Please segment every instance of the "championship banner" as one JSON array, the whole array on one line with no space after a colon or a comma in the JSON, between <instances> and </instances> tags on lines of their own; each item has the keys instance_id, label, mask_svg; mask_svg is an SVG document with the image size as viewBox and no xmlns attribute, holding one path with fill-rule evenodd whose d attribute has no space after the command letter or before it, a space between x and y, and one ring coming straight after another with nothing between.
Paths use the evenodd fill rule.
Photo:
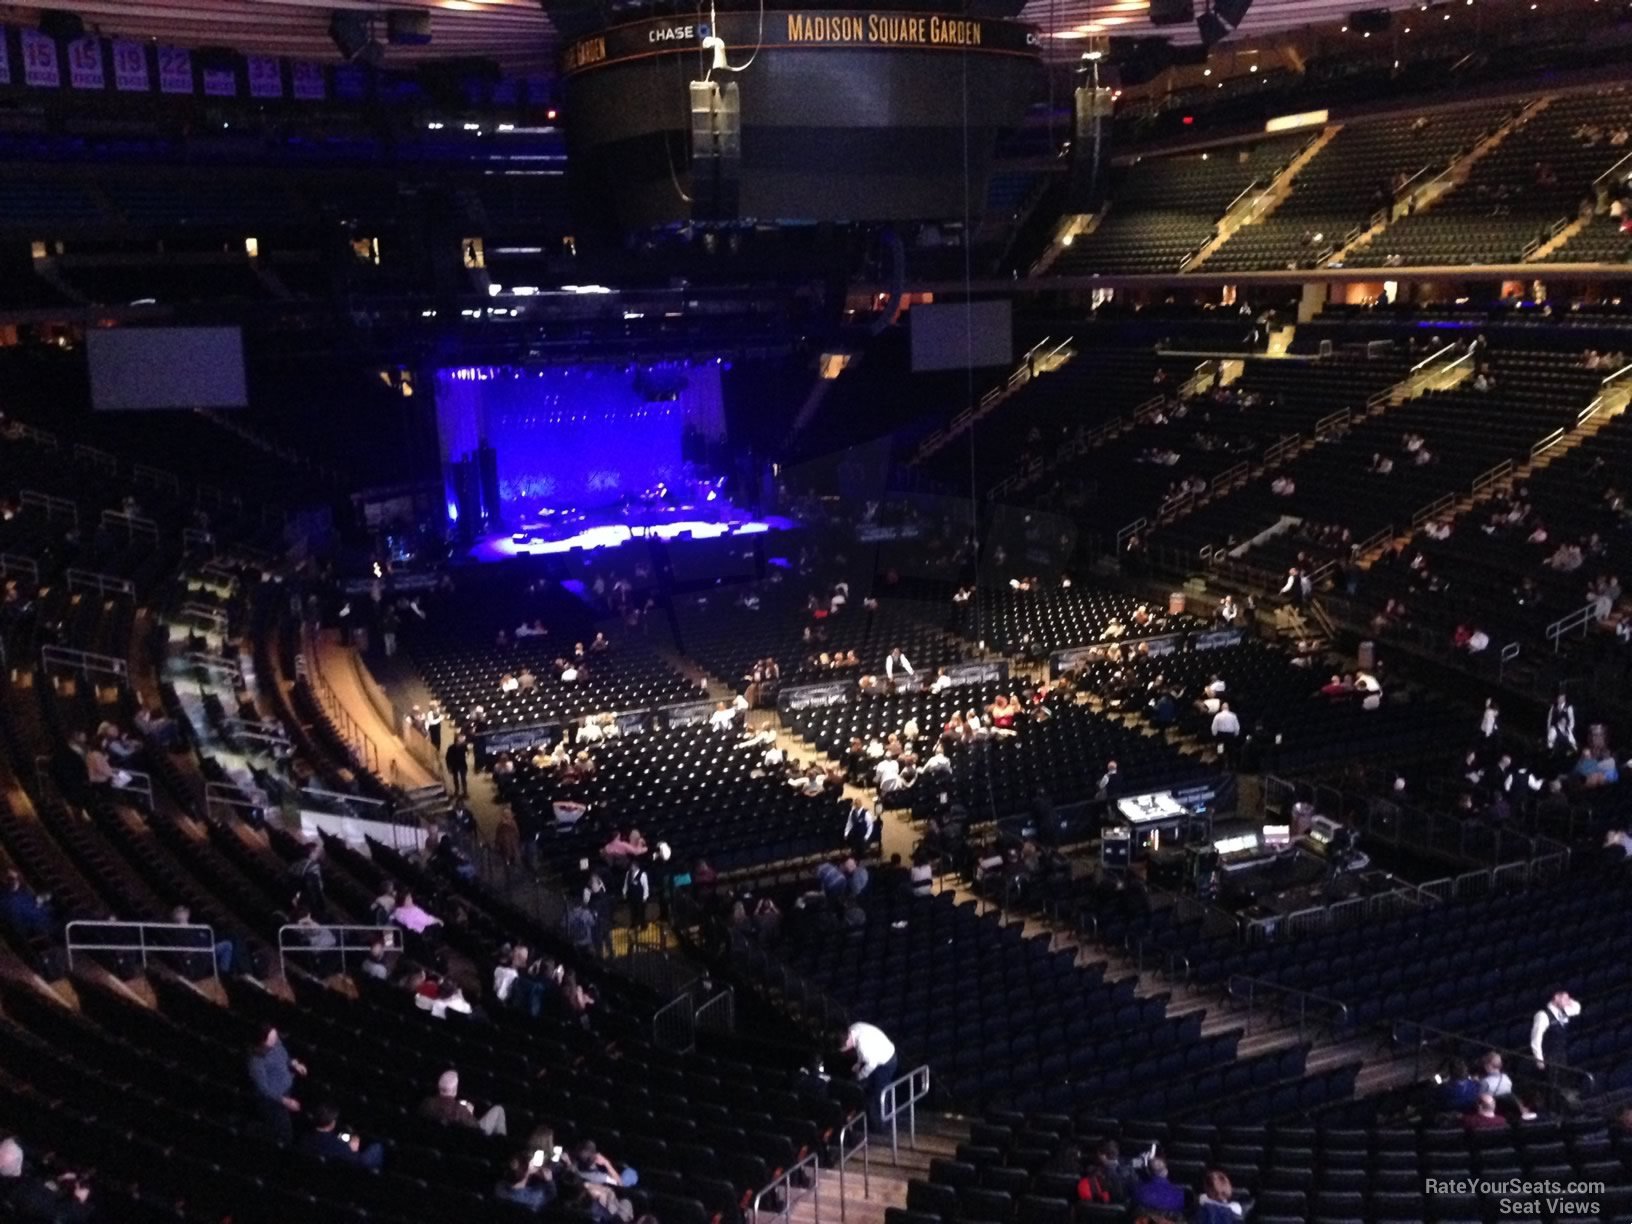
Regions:
<instances>
[{"instance_id":1,"label":"championship banner","mask_svg":"<svg viewBox=\"0 0 1632 1224\"><path fill-rule=\"evenodd\" d=\"M203 95L213 97L236 97L238 92L236 71L231 68L222 68L206 67L202 73Z\"/></svg>"},{"instance_id":2,"label":"championship banner","mask_svg":"<svg viewBox=\"0 0 1632 1224\"><path fill-rule=\"evenodd\" d=\"M29 86L55 88L61 84L58 48L55 40L35 30L23 29L20 34L25 83Z\"/></svg>"},{"instance_id":3,"label":"championship banner","mask_svg":"<svg viewBox=\"0 0 1632 1224\"><path fill-rule=\"evenodd\" d=\"M283 87L281 65L277 57L256 55L247 57L246 64L249 92L251 98L276 99L283 97Z\"/></svg>"},{"instance_id":4,"label":"championship banner","mask_svg":"<svg viewBox=\"0 0 1632 1224\"><path fill-rule=\"evenodd\" d=\"M192 94L194 89L193 73L190 52L183 48L160 46L158 50L160 92L167 94Z\"/></svg>"},{"instance_id":5,"label":"championship banner","mask_svg":"<svg viewBox=\"0 0 1632 1224\"><path fill-rule=\"evenodd\" d=\"M93 35L68 43L67 52L71 88L83 90L101 90L106 88L106 80L102 42L99 38Z\"/></svg>"},{"instance_id":6,"label":"championship banner","mask_svg":"<svg viewBox=\"0 0 1632 1224\"><path fill-rule=\"evenodd\" d=\"M326 85L323 67L319 64L297 61L291 65L292 87L293 96L298 100L321 101L326 98Z\"/></svg>"},{"instance_id":7,"label":"championship banner","mask_svg":"<svg viewBox=\"0 0 1632 1224\"><path fill-rule=\"evenodd\" d=\"M955 51L1040 57L1041 41L1033 26L1010 20L916 13L769 11L742 11L719 14L715 25L692 17L668 17L622 24L567 45L561 56L561 72L568 74L621 62L682 53L695 55L705 38L716 36L725 41L727 54L782 48Z\"/></svg>"},{"instance_id":8,"label":"championship banner","mask_svg":"<svg viewBox=\"0 0 1632 1224\"><path fill-rule=\"evenodd\" d=\"M112 45L115 88L122 92L147 92L152 88L146 49L142 44L127 40L115 40Z\"/></svg>"}]
</instances>

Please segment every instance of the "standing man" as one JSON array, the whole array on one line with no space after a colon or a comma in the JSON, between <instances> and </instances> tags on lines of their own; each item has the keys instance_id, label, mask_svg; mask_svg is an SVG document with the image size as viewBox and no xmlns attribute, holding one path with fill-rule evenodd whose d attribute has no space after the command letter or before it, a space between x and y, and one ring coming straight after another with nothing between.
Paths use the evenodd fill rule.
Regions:
<instances>
[{"instance_id":1,"label":"standing man","mask_svg":"<svg viewBox=\"0 0 1632 1224\"><path fill-rule=\"evenodd\" d=\"M1548 751L1555 751L1561 741L1571 754L1577 751L1577 744L1575 736L1575 712L1566 693L1560 692L1549 709L1545 740Z\"/></svg>"},{"instance_id":2,"label":"standing man","mask_svg":"<svg viewBox=\"0 0 1632 1224\"><path fill-rule=\"evenodd\" d=\"M434 749L441 752L441 735L443 716L438 703L432 702L426 711L423 719L425 731Z\"/></svg>"},{"instance_id":3,"label":"standing man","mask_svg":"<svg viewBox=\"0 0 1632 1224\"><path fill-rule=\"evenodd\" d=\"M864 1022L855 1022L847 1029L842 1050L853 1053L856 1059L856 1077L863 1089L870 1126L881 1133L884 1123L881 1092L896 1078L897 1056L895 1044L877 1027Z\"/></svg>"},{"instance_id":4,"label":"standing man","mask_svg":"<svg viewBox=\"0 0 1632 1224\"><path fill-rule=\"evenodd\" d=\"M1537 1068L1546 1074L1550 1107L1558 1112L1566 1103L1563 1071L1569 1067L1568 1028L1572 1020L1580 1014L1581 1006L1567 991L1560 989L1551 995L1545 1007L1535 1014L1532 1025L1530 1046Z\"/></svg>"},{"instance_id":5,"label":"standing man","mask_svg":"<svg viewBox=\"0 0 1632 1224\"><path fill-rule=\"evenodd\" d=\"M279 1146L288 1146L293 1136L292 1114L300 1111L300 1102L292 1095L296 1076L304 1077L307 1073L305 1065L290 1056L274 1025L264 1025L248 1056L247 1069L267 1131Z\"/></svg>"},{"instance_id":6,"label":"standing man","mask_svg":"<svg viewBox=\"0 0 1632 1224\"><path fill-rule=\"evenodd\" d=\"M455 796L468 797L468 780L469 756L467 738L463 733L459 733L447 750L445 758Z\"/></svg>"},{"instance_id":7,"label":"standing man","mask_svg":"<svg viewBox=\"0 0 1632 1224\"><path fill-rule=\"evenodd\" d=\"M886 679L893 681L898 670L908 676L914 675L914 669L900 647L894 646L885 661Z\"/></svg>"}]
</instances>

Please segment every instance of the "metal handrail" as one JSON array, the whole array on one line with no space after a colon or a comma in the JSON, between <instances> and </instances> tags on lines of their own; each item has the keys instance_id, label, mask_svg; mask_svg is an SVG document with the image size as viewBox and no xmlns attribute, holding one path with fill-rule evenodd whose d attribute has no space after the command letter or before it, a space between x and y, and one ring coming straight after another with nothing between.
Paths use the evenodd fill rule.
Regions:
<instances>
[{"instance_id":1,"label":"metal handrail","mask_svg":"<svg viewBox=\"0 0 1632 1224\"><path fill-rule=\"evenodd\" d=\"M287 955L292 953L313 955L338 953L341 959L341 972L345 971L346 952L366 951L376 938L380 938L388 951L401 951L403 946L401 929L392 925L343 925L294 923L281 925L278 931L278 950L280 970L287 980ZM310 941L315 932L326 932L335 936L336 943L331 947L314 946ZM363 933L368 937L362 944L350 942L347 937Z\"/></svg>"},{"instance_id":2,"label":"metal handrail","mask_svg":"<svg viewBox=\"0 0 1632 1224\"><path fill-rule=\"evenodd\" d=\"M870 1199L870 1173L869 1128L867 1111L863 1110L851 1115L840 1129L837 1141L838 1151L838 1172L841 1224L845 1224L847 1214L846 1193L846 1168L850 1159L859 1154L862 1160L863 1198ZM852 1146L848 1142L849 1137L859 1122L860 1136L859 1142Z\"/></svg>"},{"instance_id":3,"label":"metal handrail","mask_svg":"<svg viewBox=\"0 0 1632 1224\"><path fill-rule=\"evenodd\" d=\"M1410 1020L1394 1020L1390 1026L1390 1039L1393 1044L1402 1044L1405 1039L1401 1036L1402 1027L1414 1033L1414 1062L1416 1078L1421 1079L1423 1052L1433 1042L1448 1042L1475 1049L1480 1054L1493 1052L1502 1056L1504 1064L1510 1067L1534 1066L1534 1055L1528 1050L1517 1050L1496 1046L1473 1035L1442 1029ZM1596 1092L1597 1085L1596 1076L1585 1068L1560 1066L1549 1069L1549 1074L1573 1080L1584 1089L1580 1095L1591 1095Z\"/></svg>"},{"instance_id":4,"label":"metal handrail","mask_svg":"<svg viewBox=\"0 0 1632 1224\"><path fill-rule=\"evenodd\" d=\"M143 968L147 967L150 954L169 953L208 954L212 973L219 985L219 968L216 961L217 940L211 925L107 920L76 920L68 922L63 930L68 969L73 972L75 952L136 952L140 954ZM179 932L201 932L207 941L194 946L190 944L150 945L146 936L149 930L165 930ZM113 942L112 938L104 942L88 943L76 938L79 931L116 933L133 929L136 933L136 941Z\"/></svg>"},{"instance_id":5,"label":"metal handrail","mask_svg":"<svg viewBox=\"0 0 1632 1224\"><path fill-rule=\"evenodd\" d=\"M1323 1008L1333 1009L1334 1015L1327 1023L1336 1030L1347 1030L1351 1020L1350 1007L1339 1000L1308 991L1301 990L1260 978L1243 975L1231 975L1226 986L1226 993L1232 999L1239 999L1238 984L1245 984L1247 1016L1246 1034L1250 1035L1258 994L1267 993L1288 1000L1296 1000L1298 1008L1298 1036L1300 1043L1304 1038L1309 1005L1313 1003Z\"/></svg>"},{"instance_id":6,"label":"metal handrail","mask_svg":"<svg viewBox=\"0 0 1632 1224\"><path fill-rule=\"evenodd\" d=\"M916 1104L928 1095L930 1087L930 1067L926 1064L915 1068L887 1085L879 1094L880 1118L890 1126L892 1162L899 1164L899 1148L898 1144L899 1116L904 1110L908 1114L909 1132L909 1146L916 1151ZM905 1102L900 1101L900 1091L905 1085L908 1095Z\"/></svg>"},{"instance_id":7,"label":"metal handrail","mask_svg":"<svg viewBox=\"0 0 1632 1224\"><path fill-rule=\"evenodd\" d=\"M694 1035L696 1030L714 1026L716 1032L735 1033L735 1021L734 988L728 987L695 1009L693 1017ZM723 1013L723 1022L716 1020L716 1013Z\"/></svg>"},{"instance_id":8,"label":"metal handrail","mask_svg":"<svg viewBox=\"0 0 1632 1224\"><path fill-rule=\"evenodd\" d=\"M1470 491L1473 496L1477 496L1486 489L1495 486L1512 474L1513 466L1512 460L1504 460L1477 476L1472 482Z\"/></svg>"},{"instance_id":9,"label":"metal handrail","mask_svg":"<svg viewBox=\"0 0 1632 1224\"><path fill-rule=\"evenodd\" d=\"M26 577L31 583L38 584L38 563L31 558L19 554L0 552L0 576L8 576L15 574Z\"/></svg>"},{"instance_id":10,"label":"metal handrail","mask_svg":"<svg viewBox=\"0 0 1632 1224\"><path fill-rule=\"evenodd\" d=\"M128 662L115 656L68 647L49 645L41 648L41 661L43 667L62 666L87 676L93 673L115 676L122 683L128 679Z\"/></svg>"},{"instance_id":11,"label":"metal handrail","mask_svg":"<svg viewBox=\"0 0 1632 1224\"><path fill-rule=\"evenodd\" d=\"M1556 429L1534 444L1530 450L1530 457L1532 461L1551 448L1564 438L1565 431L1562 427Z\"/></svg>"},{"instance_id":12,"label":"metal handrail","mask_svg":"<svg viewBox=\"0 0 1632 1224\"><path fill-rule=\"evenodd\" d=\"M1600 183L1610 178L1624 165L1632 158L1632 152L1628 152L1619 159L1612 166L1595 178L1594 183L1595 188Z\"/></svg>"},{"instance_id":13,"label":"metal handrail","mask_svg":"<svg viewBox=\"0 0 1632 1224\"><path fill-rule=\"evenodd\" d=\"M812 1199L812 1220L819 1224L820 1220L819 1176L820 1170L819 1153L812 1152L773 1179L754 1196L749 1209L749 1223L756 1224L761 1218L761 1204L764 1198L782 1188L781 1206L766 1218L790 1220L793 1206L804 1198L804 1193L796 1201L793 1194L793 1178L802 1170L809 1170L808 1193Z\"/></svg>"},{"instance_id":14,"label":"metal handrail","mask_svg":"<svg viewBox=\"0 0 1632 1224\"><path fill-rule=\"evenodd\" d=\"M689 991L683 991L654 1012L651 1021L654 1046L679 1053L688 1053L695 1050L695 1006ZM670 1035L678 1030L680 1036Z\"/></svg>"},{"instance_id":15,"label":"metal handrail","mask_svg":"<svg viewBox=\"0 0 1632 1224\"><path fill-rule=\"evenodd\" d=\"M93 588L103 595L112 592L135 595L135 586L130 580L113 575L74 568L67 570L67 585L70 592L78 587Z\"/></svg>"},{"instance_id":16,"label":"metal handrail","mask_svg":"<svg viewBox=\"0 0 1632 1224\"><path fill-rule=\"evenodd\" d=\"M1412 522L1413 529L1420 527L1454 506L1456 499L1455 494L1446 494L1421 508L1413 515Z\"/></svg>"},{"instance_id":17,"label":"metal handrail","mask_svg":"<svg viewBox=\"0 0 1632 1224\"><path fill-rule=\"evenodd\" d=\"M1548 626L1545 632L1546 639L1552 643L1555 653L1560 649L1559 643L1564 635L1580 629L1584 636L1587 626L1594 620L1595 604L1590 603Z\"/></svg>"},{"instance_id":18,"label":"metal handrail","mask_svg":"<svg viewBox=\"0 0 1632 1224\"><path fill-rule=\"evenodd\" d=\"M1446 344L1414 365L1409 372L1410 376L1415 376L1424 370L1430 364L1436 362L1448 351L1453 350L1458 346L1452 342Z\"/></svg>"}]
</instances>

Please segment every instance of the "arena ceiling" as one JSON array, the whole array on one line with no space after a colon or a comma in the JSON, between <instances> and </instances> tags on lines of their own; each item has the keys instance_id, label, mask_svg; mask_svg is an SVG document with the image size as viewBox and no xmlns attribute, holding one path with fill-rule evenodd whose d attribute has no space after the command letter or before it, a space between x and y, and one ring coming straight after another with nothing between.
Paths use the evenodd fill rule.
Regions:
<instances>
[{"instance_id":1,"label":"arena ceiling","mask_svg":"<svg viewBox=\"0 0 1632 1224\"><path fill-rule=\"evenodd\" d=\"M433 41L425 47L392 46L386 62L403 66L428 59L478 55L496 59L510 73L553 73L558 39L545 6L559 3L583 12L585 0L363 0L63 0L59 7L78 13L91 28L105 35L146 38L188 46L217 46L331 62L340 58L329 36L329 15L338 8L382 15L389 8L430 10ZM1149 0L1027 0L1022 16L1039 27L1054 59L1078 58L1081 40L1097 35L1165 36L1178 43L1196 43L1200 36L1194 21L1160 28L1149 23ZM1253 0L1243 21L1224 47L1300 28L1340 25L1355 8L1417 9L1424 0ZM38 20L39 6L0 3L0 20L31 24ZM832 7L889 7L889 0L832 0ZM1474 0L1433 0L1433 9L1456 13ZM691 7L685 0L662 0L666 7ZM721 0L737 8L752 0ZM1196 9L1205 10L1207 0L1196 0Z\"/></svg>"}]
</instances>

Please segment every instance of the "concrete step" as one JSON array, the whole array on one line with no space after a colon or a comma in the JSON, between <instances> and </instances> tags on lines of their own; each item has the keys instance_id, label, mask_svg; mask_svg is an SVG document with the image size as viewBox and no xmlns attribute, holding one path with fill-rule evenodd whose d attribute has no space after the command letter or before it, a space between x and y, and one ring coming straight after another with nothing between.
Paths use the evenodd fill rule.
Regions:
<instances>
[{"instance_id":1,"label":"concrete step","mask_svg":"<svg viewBox=\"0 0 1632 1224\"><path fill-rule=\"evenodd\" d=\"M817 1183L794 1202L785 1219L795 1224L883 1224L887 1208L906 1206L907 1178L881 1171L875 1163L865 1175L859 1159L853 1159L846 1167L842 1187L838 1169L820 1169Z\"/></svg>"}]
</instances>

